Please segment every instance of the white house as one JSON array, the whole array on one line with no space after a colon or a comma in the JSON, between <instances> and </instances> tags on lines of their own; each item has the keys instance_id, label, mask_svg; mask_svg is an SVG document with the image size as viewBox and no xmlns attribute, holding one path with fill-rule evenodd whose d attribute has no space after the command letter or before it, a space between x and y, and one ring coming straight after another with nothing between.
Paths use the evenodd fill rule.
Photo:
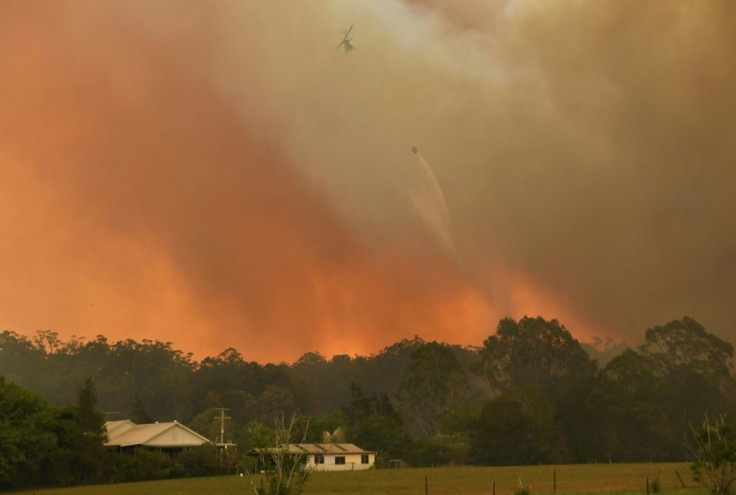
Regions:
<instances>
[{"instance_id":1,"label":"white house","mask_svg":"<svg viewBox=\"0 0 736 495\"><path fill-rule=\"evenodd\" d=\"M129 420L107 421L106 426L108 439L105 446L117 447L122 450L138 447L172 450L200 446L211 442L206 438L187 427L175 421L158 423L137 425Z\"/></svg>"},{"instance_id":2,"label":"white house","mask_svg":"<svg viewBox=\"0 0 736 495\"><path fill-rule=\"evenodd\" d=\"M328 443L326 444L292 444L277 446L278 450L287 449L289 454L296 456L304 456L306 460L306 468L321 471L363 470L374 468L376 452L364 450L351 443ZM268 459L268 452L272 449L253 449L248 455L255 456L265 455Z\"/></svg>"}]
</instances>

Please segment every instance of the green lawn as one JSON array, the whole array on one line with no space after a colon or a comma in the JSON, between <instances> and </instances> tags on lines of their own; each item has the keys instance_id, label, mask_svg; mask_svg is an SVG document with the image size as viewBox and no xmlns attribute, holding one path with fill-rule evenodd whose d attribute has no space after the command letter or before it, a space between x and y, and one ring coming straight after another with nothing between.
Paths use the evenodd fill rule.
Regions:
<instances>
[{"instance_id":1,"label":"green lawn","mask_svg":"<svg viewBox=\"0 0 736 495\"><path fill-rule=\"evenodd\" d=\"M694 484L687 463L673 464L596 464L553 466L503 467L452 467L322 473L315 473L306 486L305 495L351 494L382 495L420 495L425 493L425 478L429 495L491 495L494 480L497 495L512 495L520 480L526 485L531 485L533 494L553 495L555 475L557 493L582 495L613 491L619 495L634 494L642 495L646 493L645 479L660 479L665 495L705 495L705 490ZM173 495L227 495L254 494L248 477L225 477L203 478L55 489L21 491L16 494L57 495L133 495L150 494ZM681 476L687 488L683 489L676 473Z\"/></svg>"}]
</instances>

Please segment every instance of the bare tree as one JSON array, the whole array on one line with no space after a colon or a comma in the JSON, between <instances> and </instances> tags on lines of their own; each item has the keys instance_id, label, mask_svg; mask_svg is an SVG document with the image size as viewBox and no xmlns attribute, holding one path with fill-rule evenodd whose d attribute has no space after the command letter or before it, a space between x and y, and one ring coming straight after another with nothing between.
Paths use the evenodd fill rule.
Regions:
<instances>
[{"instance_id":1,"label":"bare tree","mask_svg":"<svg viewBox=\"0 0 736 495\"><path fill-rule=\"evenodd\" d=\"M722 415L718 420L711 422L707 417L701 426L697 428L692 428L696 444L693 453L695 460L691 467L695 480L701 483L715 495L725 495L730 493L731 487L736 480L736 438L732 425L726 422Z\"/></svg>"},{"instance_id":2,"label":"bare tree","mask_svg":"<svg viewBox=\"0 0 736 495\"><path fill-rule=\"evenodd\" d=\"M259 464L262 468L263 477L259 485L254 477L250 477L250 483L255 495L299 495L313 470L307 464L307 452L299 448L293 441L297 433L298 420L294 414L287 423L283 414L274 418L274 425L273 429L264 428L260 423L249 426L249 432L258 447L256 450ZM298 443L305 443L309 425L307 421Z\"/></svg>"}]
</instances>

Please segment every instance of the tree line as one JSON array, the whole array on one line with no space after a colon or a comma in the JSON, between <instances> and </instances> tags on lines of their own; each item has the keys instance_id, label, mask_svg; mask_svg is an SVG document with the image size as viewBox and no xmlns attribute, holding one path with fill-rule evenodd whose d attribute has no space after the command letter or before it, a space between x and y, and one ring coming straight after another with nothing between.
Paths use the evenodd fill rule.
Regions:
<instances>
[{"instance_id":1,"label":"tree line","mask_svg":"<svg viewBox=\"0 0 736 495\"><path fill-rule=\"evenodd\" d=\"M688 459L693 425L733 412L736 405L736 387L732 373L733 345L710 333L689 316L645 330L643 346L617 349L607 362L598 361L559 321L525 317L519 320L505 318L480 347L464 347L415 339L402 340L371 356L337 355L328 359L316 352L307 353L292 364L262 364L247 360L233 347L199 362L166 342L124 340L110 343L106 338L60 340L56 333L44 330L29 338L10 331L0 332L0 371L3 394L31 394L27 408L46 400L55 420L80 421L70 407L79 407L79 391L93 382L97 412L107 419L129 419L137 423L177 420L212 439L219 433L216 408L228 408L227 436L245 452L252 444L247 432L256 424L267 425L280 415L309 418L308 441L323 442L325 431L378 453L379 464L398 459L410 465L477 464L505 465L551 463L673 461ZM0 430L0 452L8 439L6 422ZM0 419L7 414L0 396ZM81 455L69 436L69 449ZM5 469L0 453L0 475ZM81 473L73 482L85 482Z\"/></svg>"}]
</instances>

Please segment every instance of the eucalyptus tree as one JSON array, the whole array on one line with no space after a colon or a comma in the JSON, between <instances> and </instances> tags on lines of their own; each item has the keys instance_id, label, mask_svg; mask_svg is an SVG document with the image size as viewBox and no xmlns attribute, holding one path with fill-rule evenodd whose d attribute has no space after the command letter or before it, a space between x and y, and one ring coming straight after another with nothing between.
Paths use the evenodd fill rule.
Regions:
<instances>
[{"instance_id":1,"label":"eucalyptus tree","mask_svg":"<svg viewBox=\"0 0 736 495\"><path fill-rule=\"evenodd\" d=\"M560 322L539 317L534 318L524 317L517 322L510 318L503 319L499 322L496 333L485 340L480 351L480 362L476 369L488 382L494 391L500 392L535 384L545 394L552 393L565 384L569 378L584 375L592 376L596 369L595 362L591 360L580 344Z\"/></svg>"},{"instance_id":2,"label":"eucalyptus tree","mask_svg":"<svg viewBox=\"0 0 736 495\"><path fill-rule=\"evenodd\" d=\"M486 405L481 416L480 428L486 432L504 428L508 431L521 428L535 433L533 437L517 434L515 441L508 439L509 449L504 462L514 459L529 462L575 461L586 439L581 439L579 426L583 419L581 415L593 382L597 367L579 343L559 321L525 317L517 321L507 317L499 322L496 333L485 340L479 352L479 360L474 368L487 382L494 396ZM482 435L476 438L476 445L485 444ZM488 436L487 446L499 443ZM484 454L480 454L489 461L493 460Z\"/></svg>"},{"instance_id":3,"label":"eucalyptus tree","mask_svg":"<svg viewBox=\"0 0 736 495\"><path fill-rule=\"evenodd\" d=\"M734 349L733 345L708 332L703 325L692 318L686 316L679 320L673 320L666 324L652 327L645 332L645 344L640 348L640 352L651 359L656 367L656 372L662 380L661 402L667 412L669 426L678 446L679 456L685 455L684 443L690 436L691 425L702 423L708 415L714 416L736 412L736 386L732 373Z\"/></svg>"},{"instance_id":4,"label":"eucalyptus tree","mask_svg":"<svg viewBox=\"0 0 736 495\"><path fill-rule=\"evenodd\" d=\"M591 457L619 462L654 461L668 460L676 457L677 443L671 432L670 421L665 405L666 383L657 371L657 364L648 356L627 348L623 353L611 360L599 374L596 384L588 400L589 413L595 420L595 425L589 425L589 443L593 448L590 452Z\"/></svg>"},{"instance_id":5,"label":"eucalyptus tree","mask_svg":"<svg viewBox=\"0 0 736 495\"><path fill-rule=\"evenodd\" d=\"M397 397L402 410L418 428L423 436L435 436L441 433L442 420L445 415L465 406L468 383L466 372L459 363L450 347L433 341L422 345L413 351L410 358L408 374L400 381Z\"/></svg>"}]
</instances>

